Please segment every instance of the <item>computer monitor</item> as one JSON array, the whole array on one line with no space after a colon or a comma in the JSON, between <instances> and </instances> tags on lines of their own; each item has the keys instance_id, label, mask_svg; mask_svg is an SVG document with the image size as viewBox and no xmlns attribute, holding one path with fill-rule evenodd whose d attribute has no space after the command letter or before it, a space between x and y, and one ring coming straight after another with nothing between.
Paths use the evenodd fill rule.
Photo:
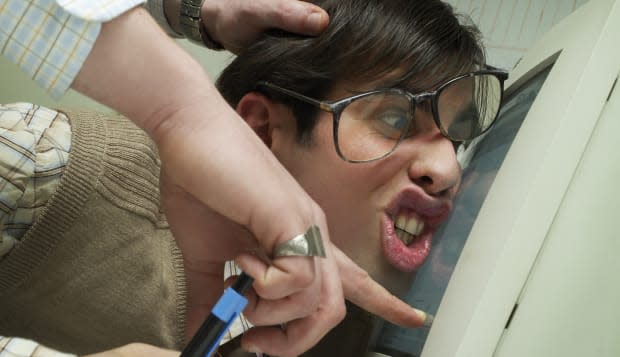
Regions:
<instances>
[{"instance_id":1,"label":"computer monitor","mask_svg":"<svg viewBox=\"0 0 620 357\"><path fill-rule=\"evenodd\" d=\"M620 155L615 139L620 133L620 90L614 90L620 70L620 0L591 0L557 25L532 47L511 72L507 87L504 107L495 127L483 137L469 145L461 154L464 164L462 188L455 200L454 212L435 240L431 255L418 273L406 299L412 305L436 314L432 329L403 329L384 323L373 342L370 355L438 357L463 356L526 356L530 357L571 356L620 356L620 260L614 256L620 252L620 238L615 225L620 216Z\"/></svg>"}]
</instances>

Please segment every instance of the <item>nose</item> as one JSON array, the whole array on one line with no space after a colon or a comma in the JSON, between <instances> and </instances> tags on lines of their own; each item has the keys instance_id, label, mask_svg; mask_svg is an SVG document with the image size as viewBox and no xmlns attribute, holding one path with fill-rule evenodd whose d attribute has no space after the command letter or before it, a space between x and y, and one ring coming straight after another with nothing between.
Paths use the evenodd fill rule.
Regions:
<instances>
[{"instance_id":1,"label":"nose","mask_svg":"<svg viewBox=\"0 0 620 357\"><path fill-rule=\"evenodd\" d=\"M438 131L430 137L422 138L416 143L416 153L412 159L408 169L408 173L411 180L426 191L430 195L437 197L445 197L452 198L456 192L460 181L461 169L456 157L456 153L452 142L443 136Z\"/></svg>"}]
</instances>

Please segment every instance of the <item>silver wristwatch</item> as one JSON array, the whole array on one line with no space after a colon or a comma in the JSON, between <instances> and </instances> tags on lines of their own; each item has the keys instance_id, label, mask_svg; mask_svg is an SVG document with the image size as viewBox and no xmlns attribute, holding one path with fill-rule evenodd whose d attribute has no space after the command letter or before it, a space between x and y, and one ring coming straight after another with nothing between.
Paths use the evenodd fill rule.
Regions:
<instances>
[{"instance_id":1,"label":"silver wristwatch","mask_svg":"<svg viewBox=\"0 0 620 357\"><path fill-rule=\"evenodd\" d=\"M225 48L219 43L213 40L209 35L206 28L203 23L201 17L201 7L204 0L181 0L179 14L179 23L182 34L188 39L192 41L205 46L210 49L217 50L221 50Z\"/></svg>"}]
</instances>

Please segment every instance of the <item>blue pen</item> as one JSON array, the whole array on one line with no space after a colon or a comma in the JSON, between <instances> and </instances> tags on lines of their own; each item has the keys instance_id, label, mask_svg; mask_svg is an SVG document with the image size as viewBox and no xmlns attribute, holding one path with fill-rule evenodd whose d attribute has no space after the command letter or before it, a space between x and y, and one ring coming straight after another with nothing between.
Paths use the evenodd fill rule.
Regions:
<instances>
[{"instance_id":1,"label":"blue pen","mask_svg":"<svg viewBox=\"0 0 620 357\"><path fill-rule=\"evenodd\" d=\"M232 286L226 289L214 307L209 315L188 344L182 352L180 357L210 357L217 348L224 334L232 323L244 309L248 301L243 295L251 286L253 282L253 278L242 272L239 277Z\"/></svg>"}]
</instances>

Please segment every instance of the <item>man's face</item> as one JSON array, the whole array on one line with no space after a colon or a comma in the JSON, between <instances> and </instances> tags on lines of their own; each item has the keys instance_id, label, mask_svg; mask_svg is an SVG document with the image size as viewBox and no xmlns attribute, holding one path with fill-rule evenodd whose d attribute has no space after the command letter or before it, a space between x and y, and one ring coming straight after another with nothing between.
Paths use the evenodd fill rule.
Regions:
<instances>
[{"instance_id":1,"label":"man's face","mask_svg":"<svg viewBox=\"0 0 620 357\"><path fill-rule=\"evenodd\" d=\"M424 129L401 142L394 152L381 160L367 163L349 163L339 157L334 147L332 114L320 110L317 124L313 130L311 145L302 145L296 141L295 120L290 110L283 110L281 115L290 117L282 119L291 125L282 125L272 131L271 140L271 149L281 162L323 209L327 217L331 240L375 279L397 295L406 291L413 276L412 272L419 268L429 253L433 234L446 218L452 207L452 200L457 189L460 177L460 171L452 143L440 134L432 121L431 114L420 109L415 116L423 116ZM338 87L327 99L340 99L352 94Z\"/></svg>"}]
</instances>

